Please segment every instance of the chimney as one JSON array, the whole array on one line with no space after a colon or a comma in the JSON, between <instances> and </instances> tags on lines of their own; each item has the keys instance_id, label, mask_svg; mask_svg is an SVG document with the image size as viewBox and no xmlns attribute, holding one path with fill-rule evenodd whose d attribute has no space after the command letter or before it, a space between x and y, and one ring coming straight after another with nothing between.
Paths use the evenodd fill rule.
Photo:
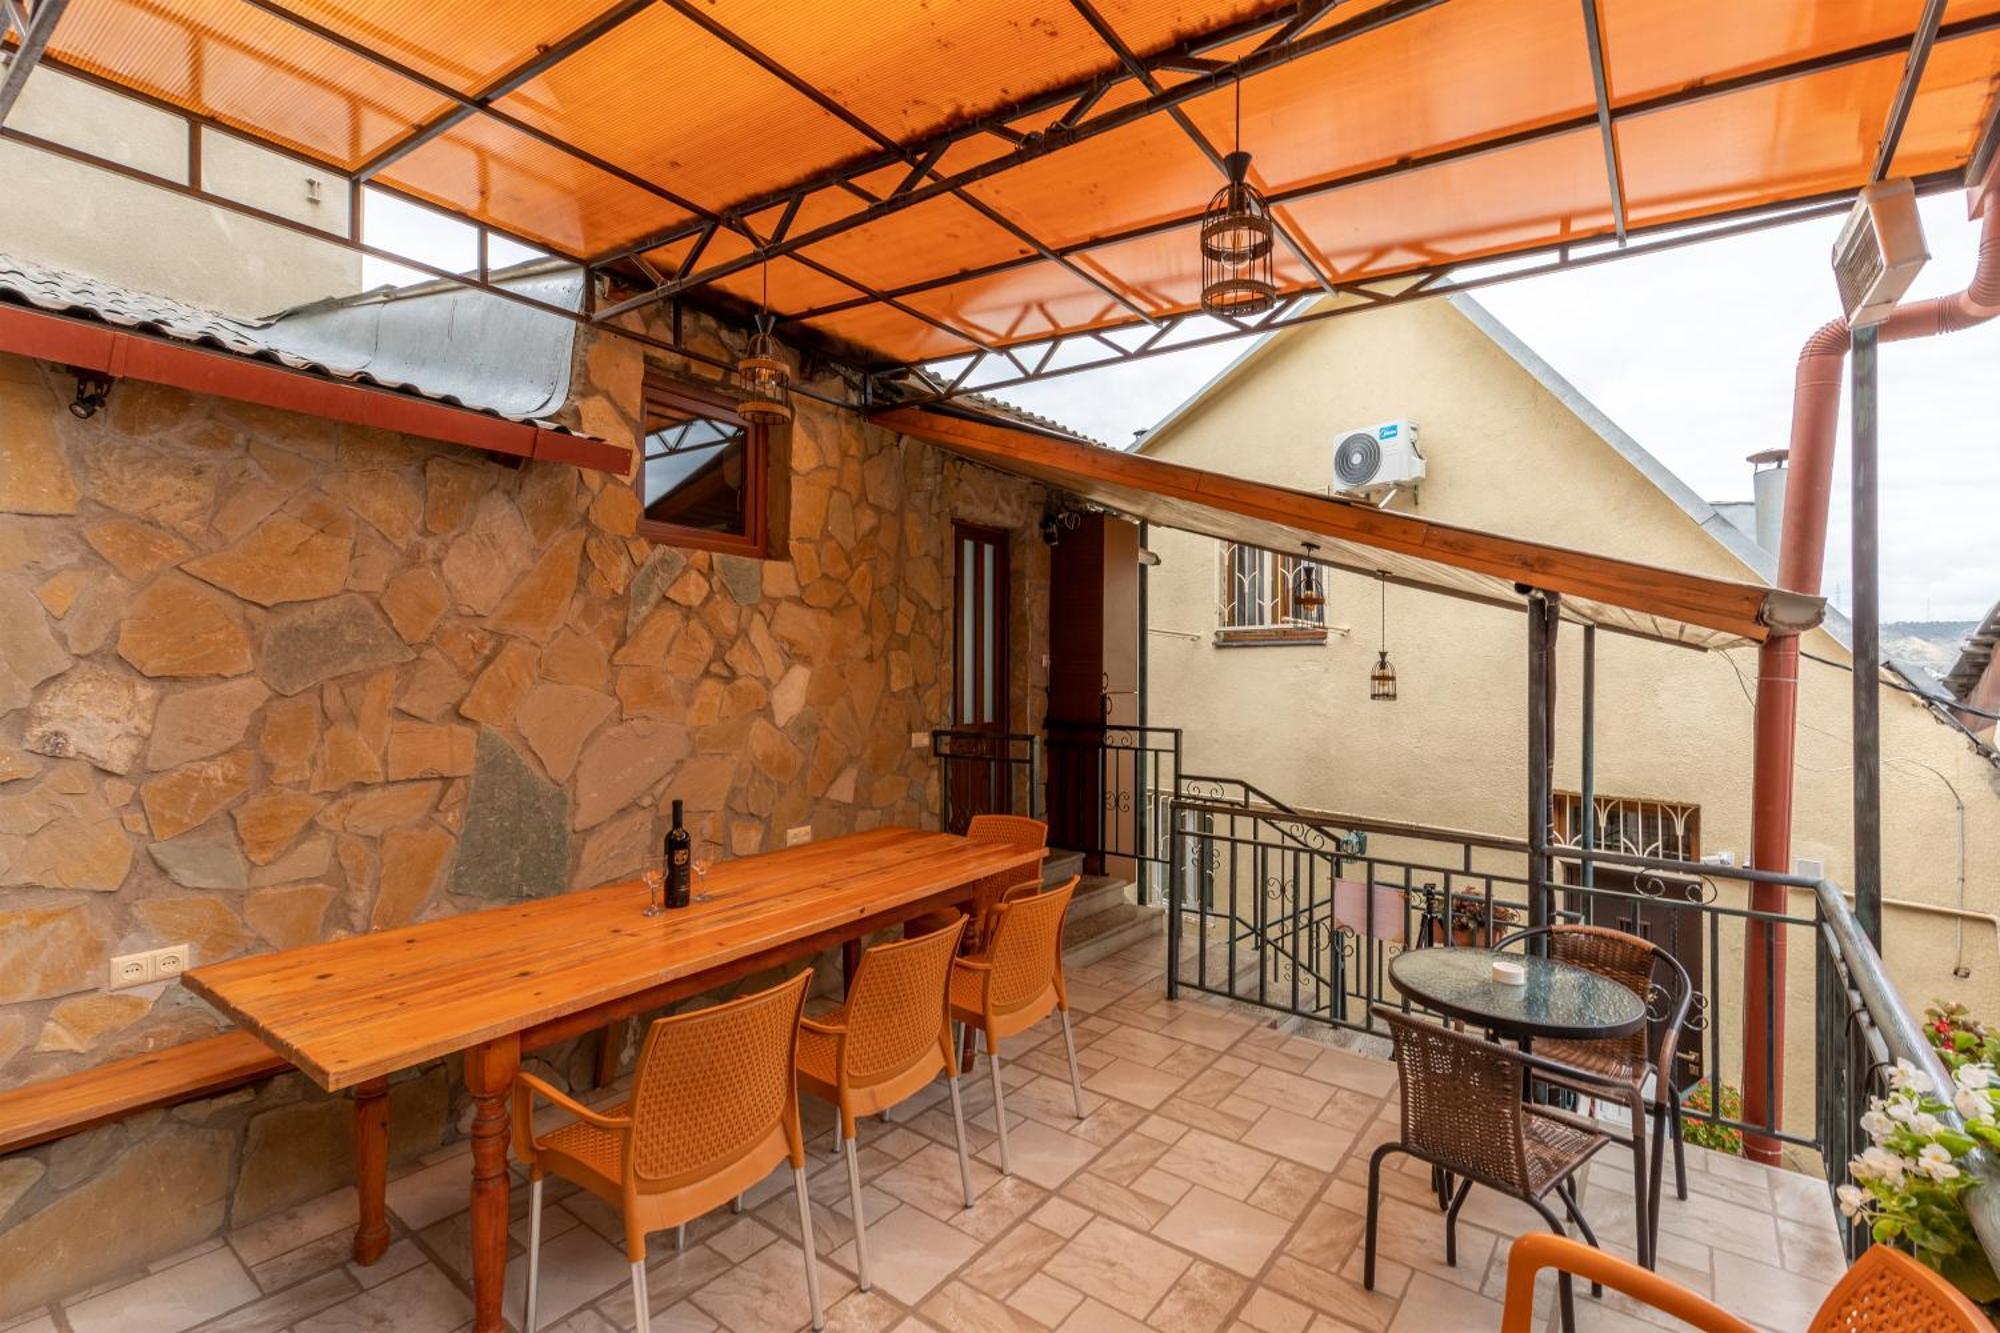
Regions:
<instances>
[{"instance_id":1,"label":"chimney","mask_svg":"<svg viewBox=\"0 0 2000 1333\"><path fill-rule=\"evenodd\" d=\"M1753 467L1754 538L1760 548L1775 555L1779 548L1787 488L1789 451L1785 449L1772 449L1753 454L1747 460Z\"/></svg>"}]
</instances>

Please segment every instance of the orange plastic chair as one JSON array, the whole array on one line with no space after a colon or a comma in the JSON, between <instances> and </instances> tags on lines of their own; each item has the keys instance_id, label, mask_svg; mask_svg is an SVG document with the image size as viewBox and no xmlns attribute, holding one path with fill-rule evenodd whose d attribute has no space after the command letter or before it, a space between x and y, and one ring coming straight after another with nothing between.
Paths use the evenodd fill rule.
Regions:
<instances>
[{"instance_id":1,"label":"orange plastic chair","mask_svg":"<svg viewBox=\"0 0 2000 1333\"><path fill-rule=\"evenodd\" d=\"M1991 1333L1991 1325L1975 1305L1940 1275L1890 1245L1873 1245L1854 1264L1826 1296L1807 1333ZM1545 1267L1581 1276L1612 1287L1704 1333L1755 1333L1750 1324L1690 1290L1622 1258L1550 1233L1529 1233L1517 1238L1510 1249L1501 1333L1531 1333L1536 1279Z\"/></svg>"},{"instance_id":2,"label":"orange plastic chair","mask_svg":"<svg viewBox=\"0 0 2000 1333\"><path fill-rule=\"evenodd\" d=\"M1045 821L1024 816L1001 814L980 814L969 820L964 836L971 840L1006 843L1026 850L1046 850L1049 828ZM990 926L990 910L1000 902L1041 891L1041 873L1038 869L1020 873L1012 882L997 876L992 883L981 883L974 894L972 910L973 924L964 939L965 948L979 949ZM944 928L958 912L950 909L923 914L905 923L904 938L912 938Z\"/></svg>"},{"instance_id":3,"label":"orange plastic chair","mask_svg":"<svg viewBox=\"0 0 2000 1333\"><path fill-rule=\"evenodd\" d=\"M1053 1009L1058 1012L1070 1070L1075 1113L1082 1120L1085 1110L1060 959L1063 920L1080 877L1071 877L1064 885L1036 895L1019 897L995 908L989 944L982 953L954 960L950 982L950 1018L983 1033L997 1121L1002 1174L1010 1171L1008 1140L1003 1100L999 1040L1032 1027Z\"/></svg>"},{"instance_id":4,"label":"orange plastic chair","mask_svg":"<svg viewBox=\"0 0 2000 1333\"><path fill-rule=\"evenodd\" d=\"M536 1333L543 1180L552 1172L591 1192L622 1213L639 1333L650 1328L644 1264L647 1234L697 1218L764 1179L785 1158L791 1161L802 1230L806 1280L814 1330L824 1327L804 1166L806 1161L794 1069L802 1004L812 973L808 970L768 990L715 1006L659 1019L649 1027L629 1100L601 1112L585 1107L531 1074L517 1075L513 1120L516 1153L528 1168L532 1188L525 1331ZM537 1137L531 1116L535 1093L573 1113L575 1120Z\"/></svg>"},{"instance_id":5,"label":"orange plastic chair","mask_svg":"<svg viewBox=\"0 0 2000 1333\"><path fill-rule=\"evenodd\" d=\"M836 1148L844 1144L855 1232L858 1283L862 1291L871 1291L857 1147L857 1117L881 1113L929 1085L939 1072L945 1074L955 1127L965 1207L975 1203L966 1148L957 1066L946 1002L948 977L968 921L962 916L930 935L873 946L863 954L842 1009L819 1019L803 1019L796 1064L799 1089L837 1107Z\"/></svg>"}]
</instances>

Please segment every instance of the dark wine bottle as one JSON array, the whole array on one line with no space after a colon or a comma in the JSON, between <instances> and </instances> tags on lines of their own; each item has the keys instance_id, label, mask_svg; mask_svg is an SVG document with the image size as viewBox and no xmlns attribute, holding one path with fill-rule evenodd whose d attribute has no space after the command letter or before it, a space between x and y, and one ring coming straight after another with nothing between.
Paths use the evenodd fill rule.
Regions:
<instances>
[{"instance_id":1,"label":"dark wine bottle","mask_svg":"<svg viewBox=\"0 0 2000 1333\"><path fill-rule=\"evenodd\" d=\"M691 837L684 827L682 802L676 798L671 805L672 825L665 839L665 906L671 909L687 907L691 901Z\"/></svg>"}]
</instances>

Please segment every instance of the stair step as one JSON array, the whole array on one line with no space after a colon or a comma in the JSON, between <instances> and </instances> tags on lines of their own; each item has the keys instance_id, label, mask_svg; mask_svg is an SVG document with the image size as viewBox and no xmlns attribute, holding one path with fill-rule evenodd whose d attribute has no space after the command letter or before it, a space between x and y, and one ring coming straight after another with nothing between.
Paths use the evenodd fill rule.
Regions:
<instances>
[{"instance_id":1,"label":"stair step","mask_svg":"<svg viewBox=\"0 0 2000 1333\"><path fill-rule=\"evenodd\" d=\"M1053 887L1063 883L1073 876L1081 876L1083 869L1083 853L1051 848L1043 864L1042 882L1044 887Z\"/></svg>"},{"instance_id":2,"label":"stair step","mask_svg":"<svg viewBox=\"0 0 2000 1333\"><path fill-rule=\"evenodd\" d=\"M1136 943L1160 936L1164 930L1164 912L1157 906L1142 907L1126 900L1080 919L1073 916L1064 924L1063 955L1067 963L1080 966L1121 951Z\"/></svg>"},{"instance_id":3,"label":"stair step","mask_svg":"<svg viewBox=\"0 0 2000 1333\"><path fill-rule=\"evenodd\" d=\"M1094 915L1133 903L1133 886L1130 881L1106 876L1083 876L1072 898L1068 913L1069 922L1074 923Z\"/></svg>"}]
</instances>

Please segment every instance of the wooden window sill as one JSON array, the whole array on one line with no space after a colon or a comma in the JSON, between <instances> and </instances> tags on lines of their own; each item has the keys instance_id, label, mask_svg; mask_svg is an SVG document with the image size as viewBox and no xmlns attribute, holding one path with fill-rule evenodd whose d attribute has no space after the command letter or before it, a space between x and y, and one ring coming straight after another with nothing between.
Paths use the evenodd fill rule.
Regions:
<instances>
[{"instance_id":1,"label":"wooden window sill","mask_svg":"<svg viewBox=\"0 0 2000 1333\"><path fill-rule=\"evenodd\" d=\"M1322 628L1281 628L1277 629L1245 629L1241 630L1221 629L1214 632L1213 640L1214 646L1230 648L1253 647L1276 647L1322 645L1328 640L1326 630Z\"/></svg>"}]
</instances>

